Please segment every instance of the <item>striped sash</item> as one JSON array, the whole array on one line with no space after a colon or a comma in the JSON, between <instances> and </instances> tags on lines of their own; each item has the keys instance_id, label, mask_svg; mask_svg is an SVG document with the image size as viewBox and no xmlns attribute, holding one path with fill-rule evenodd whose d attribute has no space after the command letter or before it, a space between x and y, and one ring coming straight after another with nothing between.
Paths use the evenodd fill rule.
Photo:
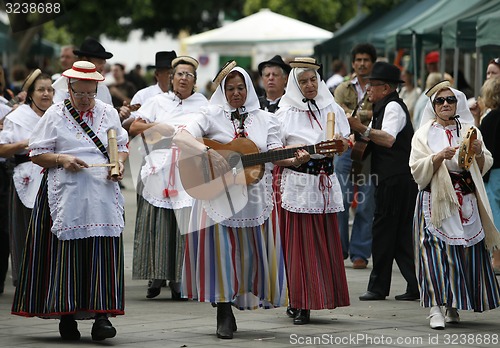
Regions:
<instances>
[{"instance_id":1,"label":"striped sash","mask_svg":"<svg viewBox=\"0 0 500 348\"><path fill-rule=\"evenodd\" d=\"M64 103L66 107L75 120L76 121L78 122L83 129L92 140L98 148L104 155L109 161L109 156L105 147L101 141L98 137L83 119L78 112L71 104L72 103L68 100L70 99L65 99Z\"/></svg>"}]
</instances>

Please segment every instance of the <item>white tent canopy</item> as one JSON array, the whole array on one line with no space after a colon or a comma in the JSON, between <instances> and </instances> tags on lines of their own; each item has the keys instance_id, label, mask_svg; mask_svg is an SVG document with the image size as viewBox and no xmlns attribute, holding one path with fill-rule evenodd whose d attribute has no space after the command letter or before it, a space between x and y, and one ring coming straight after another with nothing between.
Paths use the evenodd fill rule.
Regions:
<instances>
[{"instance_id":1,"label":"white tent canopy","mask_svg":"<svg viewBox=\"0 0 500 348\"><path fill-rule=\"evenodd\" d=\"M216 29L185 38L183 42L189 50L207 53L217 53L221 55L244 55L252 57L252 65L254 69L260 61L270 59L273 55L278 54L285 56L312 55L314 46L318 43L331 38L333 33L306 23L275 13L267 9L263 9L256 13Z\"/></svg>"}]
</instances>

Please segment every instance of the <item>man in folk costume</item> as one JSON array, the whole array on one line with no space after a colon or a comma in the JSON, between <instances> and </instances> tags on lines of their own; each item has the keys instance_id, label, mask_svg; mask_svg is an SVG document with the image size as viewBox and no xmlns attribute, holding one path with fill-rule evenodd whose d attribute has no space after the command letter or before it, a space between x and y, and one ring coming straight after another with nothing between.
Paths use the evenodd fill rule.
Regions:
<instances>
[{"instance_id":1,"label":"man in folk costume","mask_svg":"<svg viewBox=\"0 0 500 348\"><path fill-rule=\"evenodd\" d=\"M275 113L279 107L279 102L284 93L288 79L288 75L291 71L291 67L285 63L280 55L276 55L270 60L262 62L258 65L258 70L263 82L265 93L265 95L259 97L260 108L271 113Z\"/></svg>"},{"instance_id":2,"label":"man in folk costume","mask_svg":"<svg viewBox=\"0 0 500 348\"><path fill-rule=\"evenodd\" d=\"M384 300L389 294L391 282L393 261L396 261L401 272L407 283L406 293L396 296L396 300L415 300L419 298L418 287L415 272L412 236L412 225L417 187L411 175L408 163L413 133L413 129L408 110L404 102L400 99L396 90L400 82L400 70L394 65L383 62L378 62L373 65L372 74L368 77L370 82L367 88L368 99L373 103L373 117L369 126L363 125L358 118L349 117L350 128L370 139L371 155L371 173L377 176L375 195L375 211L372 232L372 254L373 266L369 281L367 292L360 296L360 300L364 301L375 300Z\"/></svg>"},{"instance_id":3,"label":"man in folk costume","mask_svg":"<svg viewBox=\"0 0 500 348\"><path fill-rule=\"evenodd\" d=\"M30 317L36 316L47 319L60 319L59 330L62 340L78 340L80 336L76 320L83 319L95 319L91 333L93 340L102 340L116 336L116 330L109 320L109 316L124 315L124 275L123 260L124 200L117 183L123 178L124 164L128 154L128 134L121 126L117 111L111 106L96 99L98 82L104 79L91 62L79 61L74 63L72 68L63 73L64 78L54 87L69 90L69 98L50 107L34 129L29 145L31 160L46 169L34 207L33 217L28 233L24 255L12 308L12 314Z\"/></svg>"}]
</instances>

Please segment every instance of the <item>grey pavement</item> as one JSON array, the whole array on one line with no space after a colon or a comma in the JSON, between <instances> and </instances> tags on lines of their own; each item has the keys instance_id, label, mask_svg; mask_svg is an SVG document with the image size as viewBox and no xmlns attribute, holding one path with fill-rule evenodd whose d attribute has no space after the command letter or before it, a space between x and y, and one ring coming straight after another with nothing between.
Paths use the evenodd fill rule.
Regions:
<instances>
[{"instance_id":1,"label":"grey pavement","mask_svg":"<svg viewBox=\"0 0 500 348\"><path fill-rule=\"evenodd\" d=\"M192 301L176 302L171 300L169 288L163 288L162 292L156 299L146 299L147 281L131 279L135 210L135 194L131 178L124 179L126 204L125 257L126 293L126 315L111 319L118 332L115 338L99 342L92 341L90 335L92 321L79 321L79 327L82 337L79 342L69 343L59 340L58 321L35 318L26 318L10 315L10 308L14 291L9 278L6 283L5 293L0 296L0 347L34 348L57 347L138 347L145 348L168 347L263 347L267 348L337 346L344 347L498 347L500 343L500 309L483 313L461 312L461 323L447 326L445 330L438 331L429 329L428 310L421 307L417 301L408 302L394 300L394 296L405 291L405 283L395 264L390 296L384 301L360 302L358 297L365 291L371 267L364 270L354 270L349 259L345 263L351 302L350 306L330 310L312 311L310 325L297 326L286 316L284 308L249 311L235 311L238 327L233 340L221 340L215 336L216 310L209 304Z\"/></svg>"}]
</instances>

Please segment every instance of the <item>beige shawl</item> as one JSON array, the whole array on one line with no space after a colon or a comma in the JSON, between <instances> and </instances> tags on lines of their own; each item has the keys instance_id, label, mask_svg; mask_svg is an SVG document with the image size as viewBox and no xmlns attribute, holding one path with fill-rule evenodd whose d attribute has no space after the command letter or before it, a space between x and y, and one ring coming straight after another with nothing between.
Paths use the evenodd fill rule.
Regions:
<instances>
[{"instance_id":1,"label":"beige shawl","mask_svg":"<svg viewBox=\"0 0 500 348\"><path fill-rule=\"evenodd\" d=\"M434 155L428 145L428 133L434 119L424 124L416 131L412 140L412 148L409 163L412 174L421 191L431 183L431 199L432 203L431 214L431 221L437 227L441 226L443 220L451 216L453 211L459 208L458 200L445 164L443 162L438 170L434 173L432 159ZM478 203L480 217L485 233L485 241L488 249L491 249L500 247L500 234L497 230L493 221L491 208L488 200L482 176L490 169L493 164L493 158L490 152L486 148L483 142L483 152L485 157L485 161L482 172L480 170L475 158L470 169L472 178L476 187L476 196ZM462 135L467 132L471 125L462 124ZM482 140L482 135L478 129L478 139Z\"/></svg>"}]
</instances>

